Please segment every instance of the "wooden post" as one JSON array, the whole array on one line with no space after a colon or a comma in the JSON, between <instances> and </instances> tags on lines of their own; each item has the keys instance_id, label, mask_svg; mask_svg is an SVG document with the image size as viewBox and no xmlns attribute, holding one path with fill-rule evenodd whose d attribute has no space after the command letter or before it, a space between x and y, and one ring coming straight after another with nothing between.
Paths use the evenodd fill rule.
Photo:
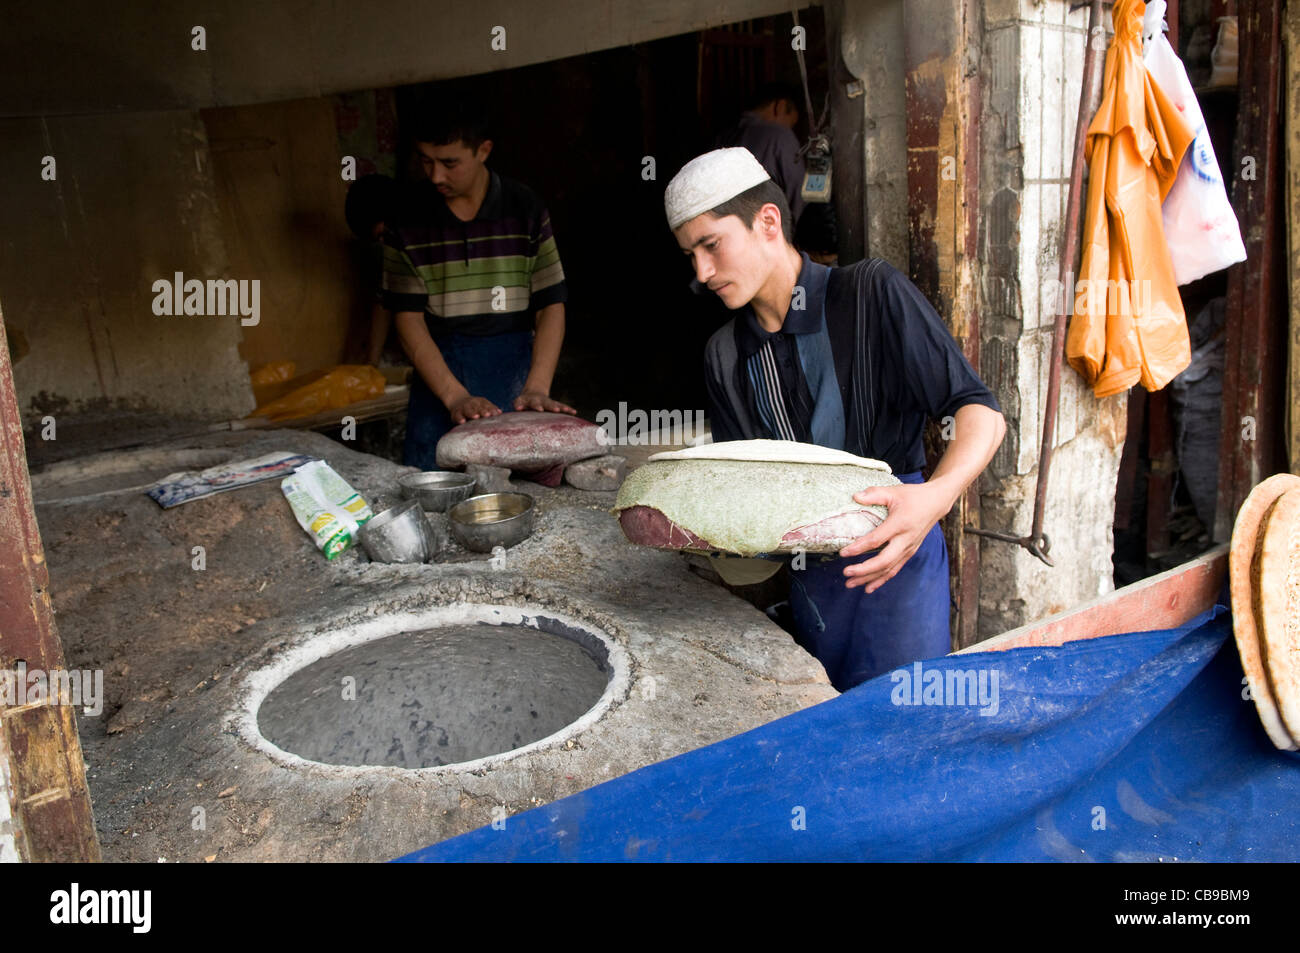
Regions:
<instances>
[{"instance_id":1,"label":"wooden post","mask_svg":"<svg viewBox=\"0 0 1300 953\"><path fill-rule=\"evenodd\" d=\"M11 834L18 858L25 861L98 861L100 856L72 704L55 704L48 698L29 704L11 704L21 699L16 691L10 699L0 693L0 757L6 760L0 797L8 798ZM2 317L0 313L0 671L14 673L23 661L26 671L58 672L64 669L63 651L55 628L50 600L48 571L34 511L21 423Z\"/></svg>"},{"instance_id":2,"label":"wooden post","mask_svg":"<svg viewBox=\"0 0 1300 953\"><path fill-rule=\"evenodd\" d=\"M1289 273L1290 277L1289 343L1289 377L1287 388L1287 455L1291 473L1300 472L1300 3L1292 2L1287 5L1285 29L1286 97L1287 109L1285 134L1287 163L1286 195Z\"/></svg>"},{"instance_id":3,"label":"wooden post","mask_svg":"<svg viewBox=\"0 0 1300 953\"><path fill-rule=\"evenodd\" d=\"M1280 293L1279 269L1285 267L1278 211L1284 152L1280 147L1279 118L1281 43L1281 0L1243 0L1239 5L1239 106L1232 167L1225 172L1233 181L1232 200L1243 234L1248 260L1229 268L1226 310L1226 336L1218 494L1213 539L1225 543L1230 537L1235 514L1254 485L1285 466L1282 455L1282 372L1285 306Z\"/></svg>"},{"instance_id":4,"label":"wooden post","mask_svg":"<svg viewBox=\"0 0 1300 953\"><path fill-rule=\"evenodd\" d=\"M904 6L905 93L907 112L907 137L910 277L944 317L973 368L980 369L976 257L978 249L980 72L966 67L979 59L981 11L976 0L918 0ZM979 581L979 538L961 531L964 525L980 526L978 480L965 493L943 523L950 556L950 584L953 602L953 636L957 648L978 641Z\"/></svg>"}]
</instances>

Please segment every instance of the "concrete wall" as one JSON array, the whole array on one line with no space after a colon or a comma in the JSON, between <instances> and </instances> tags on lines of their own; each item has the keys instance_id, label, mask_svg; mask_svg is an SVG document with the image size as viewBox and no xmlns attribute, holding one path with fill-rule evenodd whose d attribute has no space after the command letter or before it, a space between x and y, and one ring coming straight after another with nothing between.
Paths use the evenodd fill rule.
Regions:
<instances>
[{"instance_id":1,"label":"concrete wall","mask_svg":"<svg viewBox=\"0 0 1300 953\"><path fill-rule=\"evenodd\" d=\"M338 362L357 308L342 216L343 184L338 174L339 147L326 94L495 71L635 43L791 9L779 0L677 0L532 3L502 0L469 6L442 0L413 5L385 0L356 8L313 0L292 5L225 2L117 8L76 0L57 9L29 6L15 10L0 38L0 104L0 123L0 291L26 424L43 414L124 408L212 420L240 416L253 407L245 363L295 359L300 372ZM243 329L231 318L160 318L151 314L152 282L177 272L199 279L223 277L261 281L262 322ZM40 179L42 155L58 161L54 181ZM495 26L505 27L504 50L492 48ZM193 27L204 27L202 50L194 49ZM694 62L679 66L693 79Z\"/></svg>"},{"instance_id":2,"label":"concrete wall","mask_svg":"<svg viewBox=\"0 0 1300 953\"><path fill-rule=\"evenodd\" d=\"M1054 318L1053 302L1043 302L1043 283L1057 277L1085 49L1087 9L1071 13L1065 0L984 0L984 21L981 186L981 338L983 375L1003 401L1008 434L989 470L998 487L983 494L982 526L1023 535L1030 531ZM1126 396L1097 400L1068 364L1062 370L1062 389L1044 530L1051 539L1055 568L1049 568L1018 546L986 540L981 546L980 634L987 637L1111 591L1115 486L1125 432Z\"/></svg>"},{"instance_id":3,"label":"concrete wall","mask_svg":"<svg viewBox=\"0 0 1300 953\"><path fill-rule=\"evenodd\" d=\"M864 256L883 258L905 273L909 272L906 109L905 105L904 10L903 0L842 0L842 30L840 52L845 68L863 84L863 96L846 100L844 106L862 111L861 160L862 166L862 213L865 231Z\"/></svg>"},{"instance_id":4,"label":"concrete wall","mask_svg":"<svg viewBox=\"0 0 1300 953\"><path fill-rule=\"evenodd\" d=\"M244 327L240 353L252 369L271 361L292 360L301 374L342 362L351 319L368 320L370 303L359 299L351 237L344 218L346 184L340 176L340 157L331 98L203 111L223 237L231 276L261 280L261 319L257 325Z\"/></svg>"},{"instance_id":5,"label":"concrete wall","mask_svg":"<svg viewBox=\"0 0 1300 953\"><path fill-rule=\"evenodd\" d=\"M240 332L239 317L162 317L154 315L152 283L181 271L187 278L220 277L226 268L203 124L194 112L172 111L118 116L89 116L0 120L0 298L9 335L19 404L30 427L34 416L97 409L133 409L212 419L239 416L253 407L247 371L237 352ZM44 156L54 157L53 180L42 179Z\"/></svg>"},{"instance_id":6,"label":"concrete wall","mask_svg":"<svg viewBox=\"0 0 1300 953\"><path fill-rule=\"evenodd\" d=\"M373 0L364 4L341 4L323 0L259 4L233 0L182 4L107 5L89 0L75 0L57 5L24 4L8 12L0 46L0 116L223 106L270 102L468 75L621 46L791 10L789 0L550 0L484 0L471 4L447 0ZM504 50L493 49L493 28L504 27ZM193 50L194 27L203 27L205 50Z\"/></svg>"}]
</instances>

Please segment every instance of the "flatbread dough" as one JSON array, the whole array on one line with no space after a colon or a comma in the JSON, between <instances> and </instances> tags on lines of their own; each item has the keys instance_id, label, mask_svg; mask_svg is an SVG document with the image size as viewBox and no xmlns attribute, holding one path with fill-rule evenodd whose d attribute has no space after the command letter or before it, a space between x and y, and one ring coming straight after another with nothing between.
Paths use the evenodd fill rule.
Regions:
<instances>
[{"instance_id":1,"label":"flatbread dough","mask_svg":"<svg viewBox=\"0 0 1300 953\"><path fill-rule=\"evenodd\" d=\"M881 461L857 456L844 451L813 444L784 440L754 439L707 444L678 450L656 453L648 458L648 462L679 460L717 460L851 466L889 473L893 472L888 464Z\"/></svg>"},{"instance_id":2,"label":"flatbread dough","mask_svg":"<svg viewBox=\"0 0 1300 953\"><path fill-rule=\"evenodd\" d=\"M1265 666L1263 648L1256 621L1256 596L1259 585L1257 559L1266 519L1277 500L1286 493L1300 488L1300 477L1289 474L1278 474L1263 481L1253 489L1238 512L1232 536L1229 559L1229 572L1234 635L1243 668L1258 714L1268 736L1280 750L1296 750L1300 748L1282 721Z\"/></svg>"},{"instance_id":3,"label":"flatbread dough","mask_svg":"<svg viewBox=\"0 0 1300 953\"><path fill-rule=\"evenodd\" d=\"M1279 498L1272 508L1265 524L1259 549L1256 607L1256 622L1266 670L1273 697L1294 749L1300 736L1300 489L1292 489Z\"/></svg>"}]
</instances>

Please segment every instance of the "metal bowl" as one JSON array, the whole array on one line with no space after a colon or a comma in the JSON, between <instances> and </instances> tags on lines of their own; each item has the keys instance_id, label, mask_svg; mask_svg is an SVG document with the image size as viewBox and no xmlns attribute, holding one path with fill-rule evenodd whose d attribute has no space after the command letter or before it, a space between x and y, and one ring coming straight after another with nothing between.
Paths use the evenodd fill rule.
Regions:
<instances>
[{"instance_id":1,"label":"metal bowl","mask_svg":"<svg viewBox=\"0 0 1300 953\"><path fill-rule=\"evenodd\" d=\"M361 527L359 538L363 547L373 561L388 563L423 563L430 557L429 546L429 527L418 500L409 500L374 516Z\"/></svg>"},{"instance_id":2,"label":"metal bowl","mask_svg":"<svg viewBox=\"0 0 1300 953\"><path fill-rule=\"evenodd\" d=\"M453 506L448 512L451 535L464 547L474 552L487 553L497 546L509 548L526 539L533 530L535 513L533 498L525 494L509 492L477 495Z\"/></svg>"},{"instance_id":3,"label":"metal bowl","mask_svg":"<svg viewBox=\"0 0 1300 953\"><path fill-rule=\"evenodd\" d=\"M408 474L401 476L398 481L404 498L418 501L426 512L445 512L448 508L473 496L477 482L474 476L457 472L434 471Z\"/></svg>"}]
</instances>

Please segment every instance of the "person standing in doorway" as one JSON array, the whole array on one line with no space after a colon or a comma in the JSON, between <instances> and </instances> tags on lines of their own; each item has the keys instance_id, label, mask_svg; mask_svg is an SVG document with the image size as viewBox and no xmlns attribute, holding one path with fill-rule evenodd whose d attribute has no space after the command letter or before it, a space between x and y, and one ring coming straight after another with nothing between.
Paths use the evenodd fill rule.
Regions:
<instances>
[{"instance_id":1,"label":"person standing in doorway","mask_svg":"<svg viewBox=\"0 0 1300 953\"><path fill-rule=\"evenodd\" d=\"M398 185L392 178L381 174L369 174L355 181L348 190L345 203L345 218L350 228L360 243L362 260L361 275L368 312L367 319L368 334L367 363L376 367L381 365L391 326L391 314L383 304L383 236L386 220L392 220L399 203Z\"/></svg>"},{"instance_id":2,"label":"person standing in doorway","mask_svg":"<svg viewBox=\"0 0 1300 953\"><path fill-rule=\"evenodd\" d=\"M801 194L805 168L799 153L800 144L794 129L800 120L799 89L784 83L767 83L754 93L736 125L718 136L717 147L744 147L757 159L786 197L791 216L790 226L796 227L806 204Z\"/></svg>"},{"instance_id":3,"label":"person standing in doorway","mask_svg":"<svg viewBox=\"0 0 1300 953\"><path fill-rule=\"evenodd\" d=\"M436 469L436 444L447 431L464 421L498 415L505 409L577 413L549 395L564 336L567 287L548 212L542 200L526 185L492 171L486 164L493 146L482 112L458 102L422 116L412 135L424 179L412 191L411 210L385 229L384 303L394 314L399 337L414 366L403 462L427 470Z\"/></svg>"}]
</instances>

